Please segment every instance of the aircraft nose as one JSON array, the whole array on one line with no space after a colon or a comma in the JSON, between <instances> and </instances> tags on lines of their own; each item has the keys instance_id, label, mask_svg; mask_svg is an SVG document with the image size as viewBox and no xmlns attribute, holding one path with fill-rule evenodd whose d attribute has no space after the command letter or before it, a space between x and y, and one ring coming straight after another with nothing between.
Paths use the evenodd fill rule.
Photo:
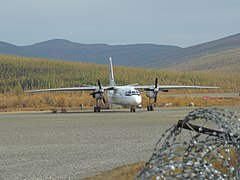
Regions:
<instances>
[{"instance_id":1,"label":"aircraft nose","mask_svg":"<svg viewBox=\"0 0 240 180\"><path fill-rule=\"evenodd\" d=\"M137 96L136 98L135 96L135 104L137 105L141 104L142 100L142 97L141 96Z\"/></svg>"}]
</instances>

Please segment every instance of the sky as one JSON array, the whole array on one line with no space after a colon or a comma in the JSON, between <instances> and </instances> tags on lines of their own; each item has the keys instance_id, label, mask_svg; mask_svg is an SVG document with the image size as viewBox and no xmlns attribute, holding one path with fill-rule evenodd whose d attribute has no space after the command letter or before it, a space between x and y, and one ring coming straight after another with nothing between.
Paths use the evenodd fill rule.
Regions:
<instances>
[{"instance_id":1,"label":"sky","mask_svg":"<svg viewBox=\"0 0 240 180\"><path fill-rule=\"evenodd\" d=\"M182 47L187 47L210 41L232 35L240 32L240 0L0 0L0 41L2 41L17 45L28 45L52 39L66 39L74 42L90 44L99 43L103 43L113 45L120 45L142 43L147 43L163 45L174 45Z\"/></svg>"}]
</instances>

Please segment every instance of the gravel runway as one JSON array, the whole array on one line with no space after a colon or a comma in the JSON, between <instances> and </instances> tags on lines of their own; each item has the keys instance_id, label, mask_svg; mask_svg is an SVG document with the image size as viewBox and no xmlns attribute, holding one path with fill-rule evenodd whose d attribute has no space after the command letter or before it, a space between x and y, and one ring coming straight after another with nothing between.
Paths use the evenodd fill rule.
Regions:
<instances>
[{"instance_id":1,"label":"gravel runway","mask_svg":"<svg viewBox=\"0 0 240 180\"><path fill-rule=\"evenodd\" d=\"M53 114L48 112L34 113L0 113L0 179L6 180L17 179L82 179L86 177L91 176L101 171L109 170L124 165L150 159L155 144L163 132L174 124L180 119L184 118L193 108L162 108L152 112L148 112L144 110L139 110L135 113L131 113L127 110L103 111L100 113L93 113L90 111L85 111L59 114ZM228 108L228 109L237 111L239 116L240 108Z\"/></svg>"}]
</instances>

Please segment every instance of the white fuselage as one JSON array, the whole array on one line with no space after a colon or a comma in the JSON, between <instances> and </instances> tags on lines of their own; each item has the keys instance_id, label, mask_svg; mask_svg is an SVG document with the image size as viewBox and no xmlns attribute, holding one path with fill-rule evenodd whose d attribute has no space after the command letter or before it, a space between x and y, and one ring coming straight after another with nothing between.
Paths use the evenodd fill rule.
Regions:
<instances>
[{"instance_id":1,"label":"white fuselage","mask_svg":"<svg viewBox=\"0 0 240 180\"><path fill-rule=\"evenodd\" d=\"M141 95L138 90L134 89L134 87L132 86L117 86L115 90L112 90L108 91L108 102L111 104L123 105L126 106L135 107L140 105L142 101L142 99Z\"/></svg>"}]
</instances>

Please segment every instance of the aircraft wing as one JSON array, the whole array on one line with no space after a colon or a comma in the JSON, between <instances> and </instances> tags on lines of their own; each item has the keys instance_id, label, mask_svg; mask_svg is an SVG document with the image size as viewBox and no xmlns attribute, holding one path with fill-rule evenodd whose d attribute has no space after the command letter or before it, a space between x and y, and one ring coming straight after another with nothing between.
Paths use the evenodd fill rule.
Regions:
<instances>
[{"instance_id":1,"label":"aircraft wing","mask_svg":"<svg viewBox=\"0 0 240 180\"><path fill-rule=\"evenodd\" d=\"M99 89L99 87L97 86L88 86L84 87L75 87L59 88L46 89L32 90L28 90L24 92L30 93L33 92L31 93L36 92L47 92L62 91L95 91ZM105 90L111 90L115 88L112 86L103 86L105 87L101 87Z\"/></svg>"},{"instance_id":2,"label":"aircraft wing","mask_svg":"<svg viewBox=\"0 0 240 180\"><path fill-rule=\"evenodd\" d=\"M172 89L216 89L220 87L208 86L182 86L178 85L180 86L175 85L177 86L171 85L158 85L157 87L159 91L162 91ZM135 89L153 90L155 88L154 85L150 85L152 86L135 86Z\"/></svg>"}]
</instances>

